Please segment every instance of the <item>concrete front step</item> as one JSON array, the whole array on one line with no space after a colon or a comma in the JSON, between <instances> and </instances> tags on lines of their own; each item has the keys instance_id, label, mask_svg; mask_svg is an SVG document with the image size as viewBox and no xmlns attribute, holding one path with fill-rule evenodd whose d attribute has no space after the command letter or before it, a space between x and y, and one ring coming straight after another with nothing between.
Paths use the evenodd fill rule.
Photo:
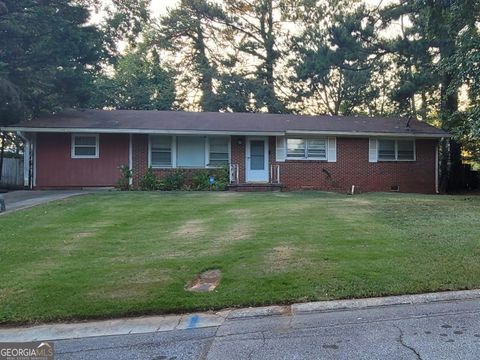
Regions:
<instances>
[{"instance_id":1,"label":"concrete front step","mask_svg":"<svg viewBox=\"0 0 480 360\"><path fill-rule=\"evenodd\" d=\"M278 191L282 191L284 185L280 184L276 184L258 183L245 183L243 184L233 184L229 185L228 189L231 191L244 192L259 192Z\"/></svg>"}]
</instances>

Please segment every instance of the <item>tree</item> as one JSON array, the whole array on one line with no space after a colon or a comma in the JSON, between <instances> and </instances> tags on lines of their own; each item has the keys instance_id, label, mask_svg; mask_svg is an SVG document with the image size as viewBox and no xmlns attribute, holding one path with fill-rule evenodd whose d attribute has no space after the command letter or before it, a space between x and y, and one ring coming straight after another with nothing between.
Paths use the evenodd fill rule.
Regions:
<instances>
[{"instance_id":1,"label":"tree","mask_svg":"<svg viewBox=\"0 0 480 360\"><path fill-rule=\"evenodd\" d=\"M67 0L0 0L0 63L0 127L35 116L45 111L50 112L66 106L76 106L86 103L90 93L91 77L102 55L102 35L94 26L88 26L89 12L85 3L77 3ZM2 162L5 145L11 135L0 131L1 148L0 153L0 163Z\"/></svg>"},{"instance_id":2,"label":"tree","mask_svg":"<svg viewBox=\"0 0 480 360\"><path fill-rule=\"evenodd\" d=\"M100 76L97 81L97 90L95 99L91 102L93 107L112 107L118 109L145 110L172 110L175 99L175 81L173 72L166 70L161 67L159 56L155 49L148 51L144 45L137 49L129 51L117 61L114 69L114 73L112 77Z\"/></svg>"},{"instance_id":3,"label":"tree","mask_svg":"<svg viewBox=\"0 0 480 360\"><path fill-rule=\"evenodd\" d=\"M252 58L249 62L255 64L256 70L252 77L258 81L255 91L256 109L264 107L271 113L280 113L288 111L277 93L278 91L276 69L281 56L281 46L280 41L282 29L282 14L288 1L284 0L225 0L226 11L229 17L225 22L234 32L235 36L231 37L233 46L245 55ZM243 77L249 77L244 72Z\"/></svg>"},{"instance_id":4,"label":"tree","mask_svg":"<svg viewBox=\"0 0 480 360\"><path fill-rule=\"evenodd\" d=\"M380 97L385 95L385 82L386 76L377 76L386 73L388 65L382 57L386 51L380 46L381 41L373 26L368 26L373 16L367 10L364 5L352 3L348 1L331 0L327 1L313 1L307 0L303 2L303 11L296 16L300 19L299 25L303 28L300 34L292 39L291 48L295 55L290 63L294 70L294 75L290 81L297 86L293 100L308 108L315 104L315 111L332 115L349 115L353 113L366 112L372 115L385 112L385 107L383 103L377 104Z\"/></svg>"},{"instance_id":5,"label":"tree","mask_svg":"<svg viewBox=\"0 0 480 360\"><path fill-rule=\"evenodd\" d=\"M85 103L88 98L91 76L102 56L102 35L95 27L87 25L89 13L86 7L74 4L67 0L2 0L0 8L3 9L0 15L0 61L3 79L14 85L28 116L34 116L44 111L51 111L59 107L74 106Z\"/></svg>"},{"instance_id":6,"label":"tree","mask_svg":"<svg viewBox=\"0 0 480 360\"><path fill-rule=\"evenodd\" d=\"M105 15L104 20L100 25L100 27L104 33L104 44L106 51L109 55L110 62L115 63L121 54L118 46L126 43L130 48L134 48L140 35L148 29L150 25L150 13L149 8L151 0L109 0L103 2Z\"/></svg>"},{"instance_id":7,"label":"tree","mask_svg":"<svg viewBox=\"0 0 480 360\"><path fill-rule=\"evenodd\" d=\"M203 111L219 111L219 106L214 83L218 75L218 64L217 49L210 49L218 39L219 29L215 27L217 19L225 19L225 15L219 6L204 0L181 0L177 8L169 11L167 15L161 18L155 37L153 41L161 47L172 52L177 56L181 55L181 66L180 73L190 73L191 76L183 77L185 87L191 89L193 75L201 92L199 104Z\"/></svg>"},{"instance_id":8,"label":"tree","mask_svg":"<svg viewBox=\"0 0 480 360\"><path fill-rule=\"evenodd\" d=\"M455 81L458 75L458 69L448 65L452 62L456 55L462 34L469 31L478 31L476 25L480 19L480 5L479 1L459 0L442 1L428 0L409 0L388 6L380 12L384 28L406 16L412 24L408 30L407 42L405 47L405 39L400 38L393 42L392 49L397 51L401 49L403 56L414 62L410 64L415 71L415 78L420 81L411 82L408 94L412 101L419 92L425 97L425 89L429 87L437 87L439 94L439 102L437 106L441 127L446 130L455 133L458 126L459 96L459 83ZM441 176L441 189L458 189L461 185L454 174L460 171L461 161L460 155L461 151L460 145L456 140L449 143L443 142L442 147Z\"/></svg>"}]
</instances>

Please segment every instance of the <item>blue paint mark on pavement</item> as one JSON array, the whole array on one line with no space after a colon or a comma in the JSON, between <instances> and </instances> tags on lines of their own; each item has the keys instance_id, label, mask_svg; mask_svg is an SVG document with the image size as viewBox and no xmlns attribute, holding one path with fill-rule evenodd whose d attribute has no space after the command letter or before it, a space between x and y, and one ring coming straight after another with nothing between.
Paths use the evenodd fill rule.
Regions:
<instances>
[{"instance_id":1,"label":"blue paint mark on pavement","mask_svg":"<svg viewBox=\"0 0 480 360\"><path fill-rule=\"evenodd\" d=\"M193 315L190 319L188 326L188 329L191 329L196 328L197 325L199 320L200 320L200 316L196 315Z\"/></svg>"}]
</instances>

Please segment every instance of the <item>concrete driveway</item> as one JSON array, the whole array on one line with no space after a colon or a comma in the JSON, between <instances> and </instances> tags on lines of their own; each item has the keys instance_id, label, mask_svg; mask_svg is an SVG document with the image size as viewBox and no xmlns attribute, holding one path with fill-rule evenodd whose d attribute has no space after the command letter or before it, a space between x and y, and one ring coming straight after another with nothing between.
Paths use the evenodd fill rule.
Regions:
<instances>
[{"instance_id":1,"label":"concrete driveway","mask_svg":"<svg viewBox=\"0 0 480 360\"><path fill-rule=\"evenodd\" d=\"M0 195L4 197L6 208L6 212L0 214L0 215L23 209L57 200L64 199L73 196L90 193L92 191L86 190L38 190L34 191L30 190L20 190L18 191L13 191L6 193Z\"/></svg>"}]
</instances>

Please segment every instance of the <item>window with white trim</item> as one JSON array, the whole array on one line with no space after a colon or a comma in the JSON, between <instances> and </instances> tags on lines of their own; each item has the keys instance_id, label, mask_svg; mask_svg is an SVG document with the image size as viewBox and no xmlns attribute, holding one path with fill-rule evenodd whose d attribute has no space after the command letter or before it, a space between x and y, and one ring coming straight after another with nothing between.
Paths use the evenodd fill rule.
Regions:
<instances>
[{"instance_id":1,"label":"window with white trim","mask_svg":"<svg viewBox=\"0 0 480 360\"><path fill-rule=\"evenodd\" d=\"M150 167L172 167L172 136L150 136Z\"/></svg>"},{"instance_id":2,"label":"window with white trim","mask_svg":"<svg viewBox=\"0 0 480 360\"><path fill-rule=\"evenodd\" d=\"M327 160L327 138L287 138L287 159L296 159L303 160L307 159L318 160Z\"/></svg>"},{"instance_id":3,"label":"window with white trim","mask_svg":"<svg viewBox=\"0 0 480 360\"><path fill-rule=\"evenodd\" d=\"M378 139L378 161L415 161L415 144L414 140L405 140L383 139Z\"/></svg>"},{"instance_id":4,"label":"window with white trim","mask_svg":"<svg viewBox=\"0 0 480 360\"><path fill-rule=\"evenodd\" d=\"M71 154L72 158L99 158L99 134L72 134L72 147Z\"/></svg>"},{"instance_id":5,"label":"window with white trim","mask_svg":"<svg viewBox=\"0 0 480 360\"><path fill-rule=\"evenodd\" d=\"M215 136L211 137L186 135L178 136L150 135L150 152L149 154L150 162L149 166L155 168L175 167L194 168L217 167L228 165L230 156L230 142L229 137L225 137Z\"/></svg>"},{"instance_id":6,"label":"window with white trim","mask_svg":"<svg viewBox=\"0 0 480 360\"><path fill-rule=\"evenodd\" d=\"M213 167L227 166L229 162L229 137L211 137L207 140L209 140L209 161L208 166Z\"/></svg>"}]
</instances>

